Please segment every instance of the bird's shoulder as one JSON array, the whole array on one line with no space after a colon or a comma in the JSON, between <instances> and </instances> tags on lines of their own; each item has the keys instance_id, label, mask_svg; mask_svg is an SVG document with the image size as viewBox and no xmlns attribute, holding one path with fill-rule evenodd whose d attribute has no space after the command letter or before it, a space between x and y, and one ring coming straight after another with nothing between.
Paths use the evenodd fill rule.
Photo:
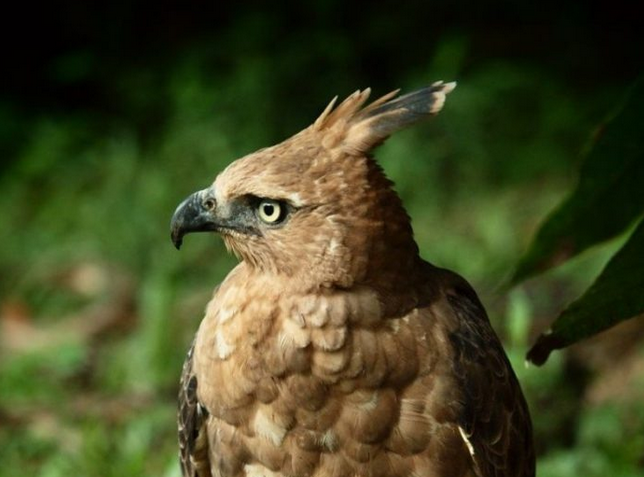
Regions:
<instances>
[{"instance_id":1,"label":"bird's shoulder","mask_svg":"<svg viewBox=\"0 0 644 477\"><path fill-rule=\"evenodd\" d=\"M486 312L475 291L467 281L456 273L443 269L435 268L430 273L434 296L433 302L424 309L424 313L430 315L447 343L448 353L442 358L448 361L447 372L452 383L451 397L458 427L472 457L476 474L481 477L532 477L535 473L531 423L526 402L515 374L500 341L489 320Z\"/></svg>"}]
</instances>

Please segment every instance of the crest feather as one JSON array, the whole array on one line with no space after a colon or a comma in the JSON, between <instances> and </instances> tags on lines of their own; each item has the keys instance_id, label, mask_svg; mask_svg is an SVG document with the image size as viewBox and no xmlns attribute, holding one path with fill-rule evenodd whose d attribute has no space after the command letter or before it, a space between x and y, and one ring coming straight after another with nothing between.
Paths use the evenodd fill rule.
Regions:
<instances>
[{"instance_id":1,"label":"crest feather","mask_svg":"<svg viewBox=\"0 0 644 477\"><path fill-rule=\"evenodd\" d=\"M363 91L357 90L343 101L340 105L333 109L337 95L331 102L320 116L314 123L314 127L319 130L324 129L332 129L339 125L343 125L351 119L362 106L370 96L371 90L372 89L368 88Z\"/></svg>"},{"instance_id":2,"label":"crest feather","mask_svg":"<svg viewBox=\"0 0 644 477\"><path fill-rule=\"evenodd\" d=\"M445 83L439 80L430 86L396 98L399 90L388 93L362 109L370 94L370 88L355 92L333 110L337 97L330 103L314 124L313 128L320 131L327 130L337 139L331 142L338 145L351 154L365 154L378 145L395 132L439 112L443 107L446 97L456 86L455 82Z\"/></svg>"}]
</instances>

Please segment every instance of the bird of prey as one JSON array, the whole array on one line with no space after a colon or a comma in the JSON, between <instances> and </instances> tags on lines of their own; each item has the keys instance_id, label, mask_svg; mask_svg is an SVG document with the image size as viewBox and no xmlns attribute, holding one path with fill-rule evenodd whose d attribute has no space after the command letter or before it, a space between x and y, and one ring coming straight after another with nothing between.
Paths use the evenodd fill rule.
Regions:
<instances>
[{"instance_id":1,"label":"bird of prey","mask_svg":"<svg viewBox=\"0 0 644 477\"><path fill-rule=\"evenodd\" d=\"M517 379L476 293L462 277L421 260L409 217L391 183L372 156L373 149L396 131L438 113L455 84L440 82L398 98L397 90L367 105L370 89L356 92L336 107L334 99L312 125L283 142L238 159L219 174L212 185L189 196L173 213L170 236L178 249L187 232L216 231L240 261L213 294L184 365L181 379L178 419L181 469L185 477L524 477L535 476L531 420Z\"/></svg>"}]
</instances>

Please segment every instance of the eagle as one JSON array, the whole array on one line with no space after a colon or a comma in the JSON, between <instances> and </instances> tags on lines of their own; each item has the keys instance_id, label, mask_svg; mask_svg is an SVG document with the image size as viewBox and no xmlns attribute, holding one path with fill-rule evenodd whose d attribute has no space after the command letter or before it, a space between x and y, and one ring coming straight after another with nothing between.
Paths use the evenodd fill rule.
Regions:
<instances>
[{"instance_id":1,"label":"eagle","mask_svg":"<svg viewBox=\"0 0 644 477\"><path fill-rule=\"evenodd\" d=\"M181 471L187 477L530 477L536 475L531 420L519 383L474 289L457 274L421 260L408 215L394 187L372 155L374 148L396 131L438 113L455 84L440 81L400 97L397 90L369 103L370 89L356 91L336 107L337 96L310 126L280 144L256 151L231 163L210 186L191 195L178 206L171 220L171 239L178 249L186 233L216 232L240 261L214 292L186 358L180 382L178 424Z\"/></svg>"}]
</instances>

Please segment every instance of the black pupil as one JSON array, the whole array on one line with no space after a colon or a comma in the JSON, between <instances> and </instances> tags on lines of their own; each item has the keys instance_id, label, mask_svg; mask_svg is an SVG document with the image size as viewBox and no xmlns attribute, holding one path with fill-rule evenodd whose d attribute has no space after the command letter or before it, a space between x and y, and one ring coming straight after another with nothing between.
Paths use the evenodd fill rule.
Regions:
<instances>
[{"instance_id":1,"label":"black pupil","mask_svg":"<svg viewBox=\"0 0 644 477\"><path fill-rule=\"evenodd\" d=\"M265 204L264 207L264 212L268 217L272 217L272 216L274 212L274 205L269 204Z\"/></svg>"}]
</instances>

